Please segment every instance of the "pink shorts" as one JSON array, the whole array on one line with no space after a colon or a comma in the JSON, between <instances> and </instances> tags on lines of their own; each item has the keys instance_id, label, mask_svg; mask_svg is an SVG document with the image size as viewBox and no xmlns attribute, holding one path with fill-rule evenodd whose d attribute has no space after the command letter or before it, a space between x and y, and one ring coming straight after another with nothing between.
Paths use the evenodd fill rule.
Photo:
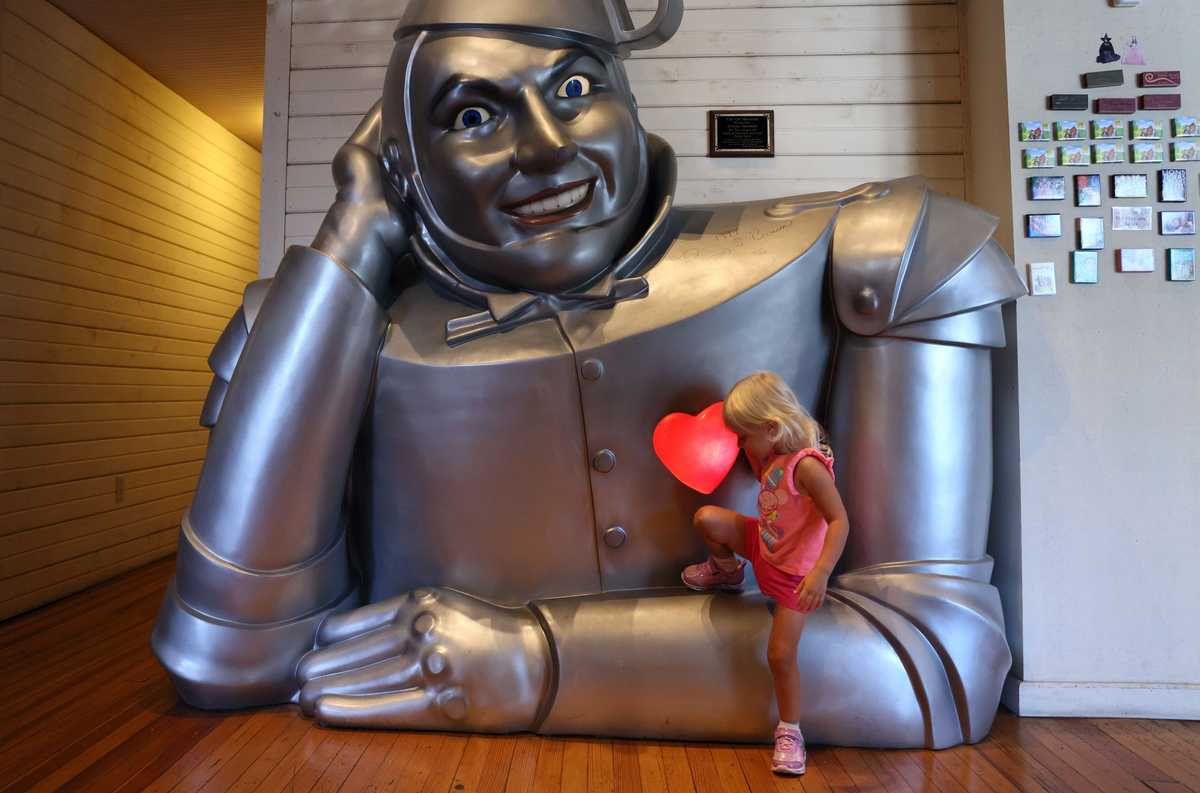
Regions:
<instances>
[{"instance_id":1,"label":"pink shorts","mask_svg":"<svg viewBox=\"0 0 1200 793\"><path fill-rule=\"evenodd\" d=\"M760 546L758 534L759 523L757 518L742 515L743 537L747 558L750 562L761 592L778 604L794 611L799 611L798 603L799 595L796 590L805 577L787 573L760 556Z\"/></svg>"}]
</instances>

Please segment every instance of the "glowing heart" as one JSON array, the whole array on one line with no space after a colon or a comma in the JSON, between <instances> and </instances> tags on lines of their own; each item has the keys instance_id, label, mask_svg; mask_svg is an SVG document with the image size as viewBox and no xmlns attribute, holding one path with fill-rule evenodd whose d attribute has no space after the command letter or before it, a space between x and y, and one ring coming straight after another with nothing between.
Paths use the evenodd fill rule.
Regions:
<instances>
[{"instance_id":1,"label":"glowing heart","mask_svg":"<svg viewBox=\"0 0 1200 793\"><path fill-rule=\"evenodd\" d=\"M718 402L706 408L696 416L680 413L672 413L660 420L653 433L653 445L655 453L663 464L680 482L701 493L710 494L723 481L736 460L739 452L737 436L725 426L722 413L723 402Z\"/></svg>"}]
</instances>

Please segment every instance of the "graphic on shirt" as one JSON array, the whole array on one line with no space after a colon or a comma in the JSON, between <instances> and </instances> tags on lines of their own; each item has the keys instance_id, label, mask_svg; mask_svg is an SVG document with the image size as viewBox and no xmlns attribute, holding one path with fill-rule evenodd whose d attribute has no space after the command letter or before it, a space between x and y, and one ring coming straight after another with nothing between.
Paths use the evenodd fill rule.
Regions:
<instances>
[{"instance_id":1,"label":"graphic on shirt","mask_svg":"<svg viewBox=\"0 0 1200 793\"><path fill-rule=\"evenodd\" d=\"M758 499L759 515L759 533L769 552L773 551L778 541L782 539L782 529L778 526L779 514L779 506L786 503L790 499L786 488L778 488L784 477L784 472L782 468L776 468L768 473Z\"/></svg>"},{"instance_id":2,"label":"graphic on shirt","mask_svg":"<svg viewBox=\"0 0 1200 793\"><path fill-rule=\"evenodd\" d=\"M777 468L768 473L767 478L767 483L769 487L773 489L778 487L779 484L783 477L783 468Z\"/></svg>"},{"instance_id":3,"label":"graphic on shirt","mask_svg":"<svg viewBox=\"0 0 1200 793\"><path fill-rule=\"evenodd\" d=\"M828 526L825 518L811 496L794 488L792 478L802 458L812 457L822 462L832 476L833 460L819 449L806 449L790 455L778 455L765 463L759 482L757 532L757 544L764 562L790 574L802 576L809 572L820 556Z\"/></svg>"}]
</instances>

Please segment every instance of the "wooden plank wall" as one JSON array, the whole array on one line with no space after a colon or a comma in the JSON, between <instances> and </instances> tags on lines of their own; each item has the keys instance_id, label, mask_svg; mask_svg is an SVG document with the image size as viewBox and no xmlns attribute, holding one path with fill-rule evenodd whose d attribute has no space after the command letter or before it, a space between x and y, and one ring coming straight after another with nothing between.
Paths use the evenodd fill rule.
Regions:
<instances>
[{"instance_id":1,"label":"wooden plank wall","mask_svg":"<svg viewBox=\"0 0 1200 793\"><path fill-rule=\"evenodd\" d=\"M957 7L955 0L688 0L681 32L664 48L636 55L627 64L646 127L668 138L680 156L680 198L683 203L720 202L843 188L872 179L923 173L942 191L962 197L964 138ZM292 0L289 142L287 150L286 243L303 245L311 239L334 195L329 165L332 155L380 93L395 23L404 0ZM707 109L766 106L776 110L778 156L773 159L710 159L705 156ZM655 0L630 0L637 22L648 19Z\"/></svg>"},{"instance_id":2,"label":"wooden plank wall","mask_svg":"<svg viewBox=\"0 0 1200 793\"><path fill-rule=\"evenodd\" d=\"M181 512L190 499L204 454L207 432L196 423L210 377L205 358L257 270L260 176L259 154L43 0L4 0L0 76L0 619L18 613L173 551Z\"/></svg>"}]
</instances>

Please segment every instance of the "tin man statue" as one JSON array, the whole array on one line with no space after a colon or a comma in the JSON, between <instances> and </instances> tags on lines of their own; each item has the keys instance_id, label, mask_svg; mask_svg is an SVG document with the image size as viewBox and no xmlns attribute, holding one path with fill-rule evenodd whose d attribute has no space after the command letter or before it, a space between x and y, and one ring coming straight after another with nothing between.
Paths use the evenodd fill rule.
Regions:
<instances>
[{"instance_id":1,"label":"tin man statue","mask_svg":"<svg viewBox=\"0 0 1200 793\"><path fill-rule=\"evenodd\" d=\"M1005 345L1000 306L1025 291L1010 261L991 238L996 219L909 178L833 193L706 207L675 207L675 158L668 144L643 130L621 58L669 40L683 17L682 0L662 0L648 24L636 29L622 0L410 0L400 24L382 98L335 157L336 198L311 246L289 248L274 279L253 284L209 359L216 377L201 421L214 429L194 501L183 519L177 566L154 631L153 646L184 700L201 708L236 708L294 701L325 724L351 726L768 742L776 719L765 649L770 606L758 593L698 595L679 586L680 569L703 554L691 517L706 502L752 512L756 489L741 465L709 499L684 488L654 459L649 436L662 415L704 408L751 370L778 371L829 428L851 521L850 541L825 605L811 616L799 649L805 734L811 742L876 747L946 747L982 739L990 730L1010 656L986 545L992 482L990 349Z\"/></svg>"}]
</instances>

